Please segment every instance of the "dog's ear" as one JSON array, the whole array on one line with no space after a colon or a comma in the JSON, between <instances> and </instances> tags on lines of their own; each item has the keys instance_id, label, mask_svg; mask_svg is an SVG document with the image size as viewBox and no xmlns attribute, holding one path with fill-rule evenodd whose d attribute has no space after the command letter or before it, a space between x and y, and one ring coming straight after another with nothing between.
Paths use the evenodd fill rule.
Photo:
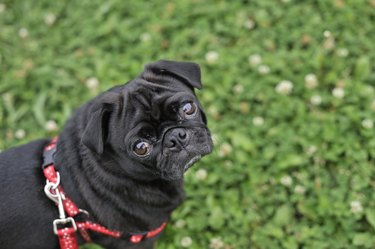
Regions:
<instances>
[{"instance_id":1,"label":"dog's ear","mask_svg":"<svg viewBox=\"0 0 375 249\"><path fill-rule=\"evenodd\" d=\"M159 60L159 61L149 64L145 66L145 70L141 76L147 80L152 80L166 74L176 77L190 87L200 89L202 88L201 77L201 73L199 65L195 63L189 62L180 62L164 60Z\"/></svg>"},{"instance_id":2,"label":"dog's ear","mask_svg":"<svg viewBox=\"0 0 375 249\"><path fill-rule=\"evenodd\" d=\"M108 92L103 95L98 97L98 100L94 103L90 109L89 114L89 120L85 128L81 139L82 143L86 146L91 150L99 154L103 154L105 142L108 134L108 127L111 115L114 109L116 104L119 104L120 98L118 94Z\"/></svg>"}]
</instances>

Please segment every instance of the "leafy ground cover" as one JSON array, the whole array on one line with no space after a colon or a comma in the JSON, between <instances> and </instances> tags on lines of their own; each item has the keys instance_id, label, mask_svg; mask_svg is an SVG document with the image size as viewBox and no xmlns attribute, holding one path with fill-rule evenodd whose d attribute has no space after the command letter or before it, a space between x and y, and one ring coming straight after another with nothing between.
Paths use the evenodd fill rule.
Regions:
<instances>
[{"instance_id":1,"label":"leafy ground cover","mask_svg":"<svg viewBox=\"0 0 375 249\"><path fill-rule=\"evenodd\" d=\"M197 164L186 176L187 201L173 214L173 218L157 248L226 248L375 248L375 171L374 167L375 147L374 127L375 111L374 67L375 51L375 1L311 0L195 1L91 1L10 1L0 1L0 150L38 138L57 135L74 109L100 92L114 85L125 82L138 74L145 63L162 58L167 59L196 61L202 66L204 90L198 93L208 113L209 125L214 135L216 148L214 153Z\"/></svg>"}]
</instances>

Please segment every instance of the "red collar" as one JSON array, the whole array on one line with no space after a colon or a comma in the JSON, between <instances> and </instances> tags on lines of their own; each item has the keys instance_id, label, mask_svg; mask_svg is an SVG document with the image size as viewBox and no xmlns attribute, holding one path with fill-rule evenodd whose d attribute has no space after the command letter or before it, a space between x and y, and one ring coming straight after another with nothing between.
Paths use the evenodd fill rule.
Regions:
<instances>
[{"instance_id":1,"label":"red collar","mask_svg":"<svg viewBox=\"0 0 375 249\"><path fill-rule=\"evenodd\" d=\"M84 218L88 216L88 212L78 208L76 204L66 195L60 183L60 178L59 173L55 170L53 156L56 150L57 136L44 148L43 158L44 158L42 167L44 175L47 180L44 190L48 198L55 202L58 208L59 214L59 218L53 221L54 233L58 236L61 249L68 249L66 248L78 249L78 244L76 234L77 230L83 239L87 242L91 242L89 231L94 231L111 237L124 239L135 244L140 242L145 239L153 237L161 233L167 224L166 222L162 223L159 227L151 231L124 234L118 231L108 229L101 225L84 219L76 222L78 215L83 214ZM70 224L70 226L65 226L66 224ZM64 225L62 229L60 225Z\"/></svg>"}]
</instances>

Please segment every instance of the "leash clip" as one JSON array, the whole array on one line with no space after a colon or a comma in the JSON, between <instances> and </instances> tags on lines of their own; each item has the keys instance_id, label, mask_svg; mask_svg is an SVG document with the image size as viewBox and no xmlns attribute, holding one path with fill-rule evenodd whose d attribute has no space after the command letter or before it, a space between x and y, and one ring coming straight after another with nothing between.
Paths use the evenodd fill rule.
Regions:
<instances>
[{"instance_id":1,"label":"leash clip","mask_svg":"<svg viewBox=\"0 0 375 249\"><path fill-rule=\"evenodd\" d=\"M55 183L48 180L46 180L46 184L44 188L44 191L47 197L57 204L59 204L59 198L62 198L61 194L59 193L58 188L60 184L60 174L57 172L56 171L57 179Z\"/></svg>"},{"instance_id":2,"label":"leash clip","mask_svg":"<svg viewBox=\"0 0 375 249\"><path fill-rule=\"evenodd\" d=\"M65 201L65 197L63 193L59 190L60 179L60 175L57 171L56 174L57 178L55 183L48 180L47 179L46 184L44 190L47 197L53 201L57 205L59 213L59 217L60 219L64 219L66 217L63 202L64 199Z\"/></svg>"},{"instance_id":3,"label":"leash clip","mask_svg":"<svg viewBox=\"0 0 375 249\"><path fill-rule=\"evenodd\" d=\"M62 224L64 225L70 223L74 229L74 231L77 231L77 228L75 220L71 217L66 217L65 210L64 211L63 201L65 197L59 190L60 180L60 176L59 172L55 172L57 177L56 182L52 182L48 180L47 179L46 184L44 190L47 197L53 201L57 205L59 213L59 219L55 219L53 222L53 230L56 235L57 235L58 229L58 225Z\"/></svg>"}]
</instances>

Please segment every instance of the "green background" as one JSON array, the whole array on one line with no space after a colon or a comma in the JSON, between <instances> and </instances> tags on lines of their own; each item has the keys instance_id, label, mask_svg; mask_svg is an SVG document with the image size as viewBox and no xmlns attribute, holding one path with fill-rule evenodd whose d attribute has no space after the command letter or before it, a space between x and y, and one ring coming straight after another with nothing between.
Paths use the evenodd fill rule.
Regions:
<instances>
[{"instance_id":1,"label":"green background","mask_svg":"<svg viewBox=\"0 0 375 249\"><path fill-rule=\"evenodd\" d=\"M145 64L160 59L185 60L201 64L204 89L197 94L206 110L215 142L215 151L198 163L186 175L187 200L174 214L171 222L158 244L158 248L298 248L375 248L375 171L374 167L375 143L373 123L375 116L374 64L375 54L375 1L345 0L306 0L207 1L203 0L160 1L85 0L75 1L0 1L0 150L42 137L51 137L58 134L73 110L100 92L133 78L141 72ZM56 121L57 127L45 128L48 120Z\"/></svg>"}]
</instances>

